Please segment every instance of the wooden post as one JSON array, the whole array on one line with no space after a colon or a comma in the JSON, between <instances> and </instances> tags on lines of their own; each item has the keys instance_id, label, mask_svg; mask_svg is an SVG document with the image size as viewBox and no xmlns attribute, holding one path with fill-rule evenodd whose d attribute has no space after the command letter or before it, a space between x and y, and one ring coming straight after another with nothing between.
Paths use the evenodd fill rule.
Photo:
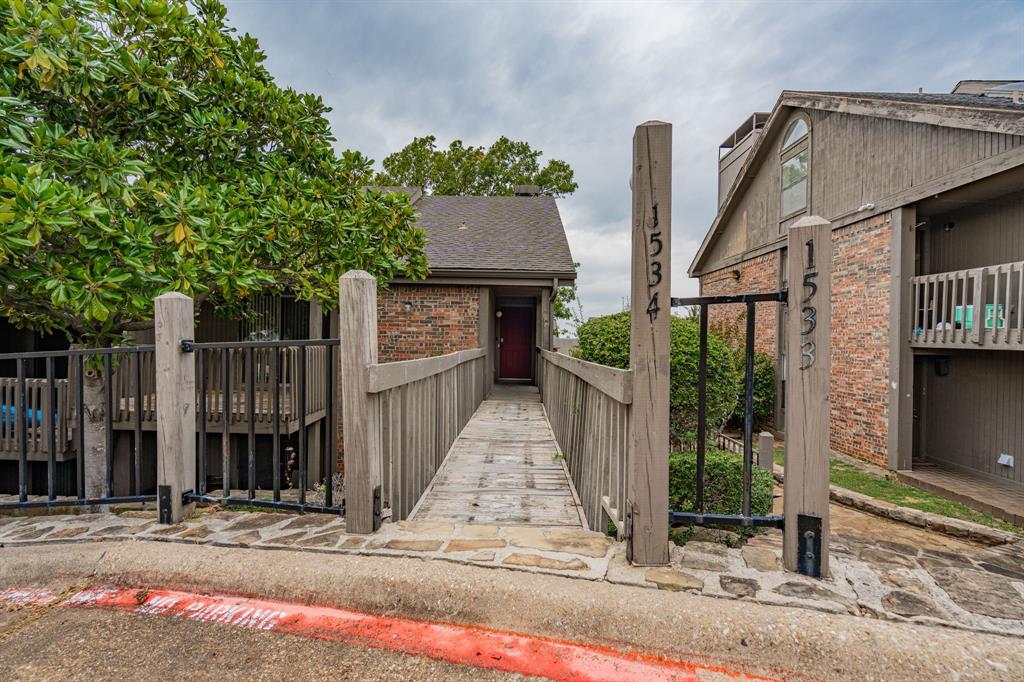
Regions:
<instances>
[{"instance_id":1,"label":"wooden post","mask_svg":"<svg viewBox=\"0 0 1024 682\"><path fill-rule=\"evenodd\" d=\"M668 483L671 302L670 297L672 126L666 123L651 121L637 127L633 141L632 196L631 333L630 364L634 379L634 392L630 424L628 488L629 533L628 558L634 565L663 565L668 563Z\"/></svg>"},{"instance_id":2,"label":"wooden post","mask_svg":"<svg viewBox=\"0 0 1024 682\"><path fill-rule=\"evenodd\" d=\"M784 504L785 525L783 554L785 568L816 577L828 575L830 423L831 274L832 270L831 223L819 217L811 216L800 219L788 229L788 280L789 285L788 344L791 359L787 364L786 454L785 459Z\"/></svg>"},{"instance_id":3,"label":"wooden post","mask_svg":"<svg viewBox=\"0 0 1024 682\"><path fill-rule=\"evenodd\" d=\"M913 444L913 378L914 360L910 340L913 333L915 308L911 280L914 276L916 208L912 206L892 211L891 229L892 233L889 352L890 356L890 383L887 444L889 468L895 470L911 469Z\"/></svg>"},{"instance_id":4,"label":"wooden post","mask_svg":"<svg viewBox=\"0 0 1024 682\"><path fill-rule=\"evenodd\" d=\"M759 434L758 455L757 465L772 472L774 465L774 436L769 432L762 432Z\"/></svg>"},{"instance_id":5,"label":"wooden post","mask_svg":"<svg viewBox=\"0 0 1024 682\"><path fill-rule=\"evenodd\" d=\"M195 412L196 402L195 362L193 354L182 352L181 341L194 339L194 307L192 298L173 291L157 297L155 301L155 361L157 405L157 481L162 523L178 523L193 509L193 504L183 504L183 493L196 490L196 416Z\"/></svg>"},{"instance_id":6,"label":"wooden post","mask_svg":"<svg viewBox=\"0 0 1024 682\"><path fill-rule=\"evenodd\" d=\"M368 365L377 363L378 357L376 280L368 272L358 270L348 272L339 279L340 308L340 338L342 389L342 413L344 454L346 521L346 531L352 533L373 533L380 525L381 448L379 422L378 396L368 392L369 386Z\"/></svg>"}]
</instances>

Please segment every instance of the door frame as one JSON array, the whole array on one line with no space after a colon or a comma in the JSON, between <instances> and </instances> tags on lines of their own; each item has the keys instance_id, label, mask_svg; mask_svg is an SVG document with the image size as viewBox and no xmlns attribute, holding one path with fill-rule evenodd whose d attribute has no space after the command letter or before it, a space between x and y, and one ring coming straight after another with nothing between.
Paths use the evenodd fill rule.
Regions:
<instances>
[{"instance_id":1,"label":"door frame","mask_svg":"<svg viewBox=\"0 0 1024 682\"><path fill-rule=\"evenodd\" d=\"M498 296L495 300L495 313L501 312L507 308L529 308L533 314L529 317L530 323L530 331L528 337L531 341L531 346L535 343L537 332L537 314L538 302L535 296ZM501 376L501 358L502 318L496 317L496 381L504 383L519 383L534 384L536 380L536 362L535 353L530 352L530 376L526 378L507 378Z\"/></svg>"}]
</instances>

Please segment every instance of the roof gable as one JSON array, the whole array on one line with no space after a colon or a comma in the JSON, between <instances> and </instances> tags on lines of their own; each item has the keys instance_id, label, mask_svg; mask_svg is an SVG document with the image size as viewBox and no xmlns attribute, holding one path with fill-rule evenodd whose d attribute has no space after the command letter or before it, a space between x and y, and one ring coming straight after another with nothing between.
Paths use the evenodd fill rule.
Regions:
<instances>
[{"instance_id":1,"label":"roof gable","mask_svg":"<svg viewBox=\"0 0 1024 682\"><path fill-rule=\"evenodd\" d=\"M808 109L879 118L951 128L1024 136L1024 105L1003 99L986 98L973 95L921 95L909 93L868 93L783 91L775 105L761 135L743 163L689 268L691 277L703 267L711 249L762 165L776 146L773 142L794 109Z\"/></svg>"}]
</instances>

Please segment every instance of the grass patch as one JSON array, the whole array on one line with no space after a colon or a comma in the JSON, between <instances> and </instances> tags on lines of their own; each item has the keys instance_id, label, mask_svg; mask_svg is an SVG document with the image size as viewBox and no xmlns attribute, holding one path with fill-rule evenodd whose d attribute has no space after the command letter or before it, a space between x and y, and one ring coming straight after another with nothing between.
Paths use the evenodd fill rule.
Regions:
<instances>
[{"instance_id":1,"label":"grass patch","mask_svg":"<svg viewBox=\"0 0 1024 682\"><path fill-rule=\"evenodd\" d=\"M975 510L965 505L896 481L872 475L859 469L855 466L834 458L830 465L830 481L834 485L900 506L981 524L1001 530L1017 533L1021 532L1019 528L1001 519Z\"/></svg>"},{"instance_id":2,"label":"grass patch","mask_svg":"<svg viewBox=\"0 0 1024 682\"><path fill-rule=\"evenodd\" d=\"M900 506L953 518L977 523L1004 531L1021 534L1021 529L1001 519L975 510L961 503L949 500L929 492L886 478L875 475L853 465L838 459L832 459L830 465L830 484ZM780 466L784 466L784 447L776 447L773 456L774 463Z\"/></svg>"}]
</instances>

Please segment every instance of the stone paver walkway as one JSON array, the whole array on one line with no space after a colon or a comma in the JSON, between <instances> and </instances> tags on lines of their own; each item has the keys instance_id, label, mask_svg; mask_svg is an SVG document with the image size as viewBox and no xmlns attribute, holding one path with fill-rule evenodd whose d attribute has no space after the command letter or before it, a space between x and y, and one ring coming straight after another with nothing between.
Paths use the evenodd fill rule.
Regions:
<instances>
[{"instance_id":1,"label":"stone paver walkway","mask_svg":"<svg viewBox=\"0 0 1024 682\"><path fill-rule=\"evenodd\" d=\"M109 541L157 541L378 556L402 556L556 575L667 590L683 590L710 596L860 616L949 626L1024 637L1024 547L1021 542L991 548L938 535L939 546L926 541L912 545L913 535L877 539L873 523L832 535L832 575L826 580L815 580L781 570L781 532L773 530L758 536L739 549L700 539L672 549L669 567L635 568L626 561L624 544L583 528L510 526L440 522L388 522L372 537L347 534L343 520L333 515L227 511L213 507L201 509L181 525L160 526L153 511L25 517L0 516L0 546L30 552L36 544Z\"/></svg>"},{"instance_id":2,"label":"stone paver walkway","mask_svg":"<svg viewBox=\"0 0 1024 682\"><path fill-rule=\"evenodd\" d=\"M528 386L505 387L498 385L480 406L457 439L447 457L410 517L412 521L582 528L579 504L541 404L536 387Z\"/></svg>"}]
</instances>

